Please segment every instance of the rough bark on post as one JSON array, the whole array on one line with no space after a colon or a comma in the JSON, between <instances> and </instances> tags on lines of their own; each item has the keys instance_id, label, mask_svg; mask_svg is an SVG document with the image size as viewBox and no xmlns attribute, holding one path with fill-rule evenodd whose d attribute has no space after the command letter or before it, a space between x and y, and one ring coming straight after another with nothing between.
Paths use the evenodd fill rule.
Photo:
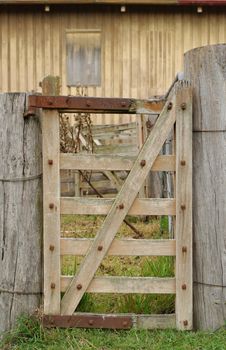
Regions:
<instances>
[{"instance_id":1,"label":"rough bark on post","mask_svg":"<svg viewBox=\"0 0 226 350\"><path fill-rule=\"evenodd\" d=\"M216 329L225 324L226 314L226 198L225 190L226 186L226 71L226 45L212 45L192 50L185 54L185 78L190 80L194 89L193 114L193 204L194 250L194 326L198 329Z\"/></svg>"},{"instance_id":2,"label":"rough bark on post","mask_svg":"<svg viewBox=\"0 0 226 350\"><path fill-rule=\"evenodd\" d=\"M39 119L36 115L25 119L23 115L26 109L26 101L27 95L24 93L6 93L0 95L0 333L11 328L15 322L16 318L22 314L31 313L40 305L42 286L42 187L41 171L42 173L41 156L41 135Z\"/></svg>"}]
</instances>

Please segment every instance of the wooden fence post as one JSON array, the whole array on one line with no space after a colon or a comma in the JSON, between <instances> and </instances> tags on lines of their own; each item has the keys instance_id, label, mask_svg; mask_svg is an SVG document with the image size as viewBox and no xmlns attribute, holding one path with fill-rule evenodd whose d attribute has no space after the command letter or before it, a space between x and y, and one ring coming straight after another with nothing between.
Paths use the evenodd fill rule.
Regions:
<instances>
[{"instance_id":1,"label":"wooden fence post","mask_svg":"<svg viewBox=\"0 0 226 350\"><path fill-rule=\"evenodd\" d=\"M27 97L25 93L4 93L0 95L0 333L9 329L13 326L17 317L25 313L32 313L36 308L40 306L42 287L42 183L41 174L42 170L41 159L41 133L40 124L38 116L32 116L28 118L24 118L24 113L26 109L26 99Z\"/></svg>"},{"instance_id":2,"label":"wooden fence post","mask_svg":"<svg viewBox=\"0 0 226 350\"><path fill-rule=\"evenodd\" d=\"M212 45L191 50L185 54L185 77L191 82L194 89L193 114L193 207L194 263L194 326L198 329L216 329L225 324L226 312L226 199L226 76L226 45Z\"/></svg>"}]
</instances>

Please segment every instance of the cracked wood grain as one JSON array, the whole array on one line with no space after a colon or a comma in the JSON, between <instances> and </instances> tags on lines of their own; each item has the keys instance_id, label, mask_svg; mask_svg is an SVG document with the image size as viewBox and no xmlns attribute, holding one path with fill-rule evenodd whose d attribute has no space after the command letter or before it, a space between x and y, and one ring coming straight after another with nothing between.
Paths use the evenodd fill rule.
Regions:
<instances>
[{"instance_id":1,"label":"cracked wood grain","mask_svg":"<svg viewBox=\"0 0 226 350\"><path fill-rule=\"evenodd\" d=\"M226 220L226 196L225 192L226 186L226 115L226 44L202 47L192 50L185 54L185 77L191 81L194 90L193 119L193 215L194 261L193 273L194 277L194 326L198 329L209 329L214 330L225 324L226 316ZM204 132L207 130L212 132Z\"/></svg>"},{"instance_id":2,"label":"cracked wood grain","mask_svg":"<svg viewBox=\"0 0 226 350\"><path fill-rule=\"evenodd\" d=\"M17 317L22 313L32 313L40 304L40 298L42 286L42 259L41 255L42 235L42 202L41 179L38 178L31 181L11 182L6 182L0 181L0 301L0 333L11 328L14 324ZM0 94L0 178L20 178L41 173L41 137L40 126L38 117L34 117L25 120L23 116L26 106L26 94L20 93L12 93L8 94ZM17 291L25 292L25 294L17 294Z\"/></svg>"}]
</instances>

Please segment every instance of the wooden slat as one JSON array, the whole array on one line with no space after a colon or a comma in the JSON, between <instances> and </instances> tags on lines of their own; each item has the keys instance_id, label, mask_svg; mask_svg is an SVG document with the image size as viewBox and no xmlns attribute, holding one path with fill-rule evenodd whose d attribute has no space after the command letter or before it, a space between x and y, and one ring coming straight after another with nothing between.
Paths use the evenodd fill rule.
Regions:
<instances>
[{"instance_id":1,"label":"wooden slat","mask_svg":"<svg viewBox=\"0 0 226 350\"><path fill-rule=\"evenodd\" d=\"M72 314L79 303L100 264L107 252L118 230L134 201L140 189L152 166L162 147L162 146L175 122L175 98L173 92L169 97L168 101L165 105L151 132L139 154L125 182L115 200L93 243L92 247L85 257L78 273L72 280L70 285L62 299L61 304L61 314L65 315ZM145 160L144 167L140 164ZM170 109L168 104L170 101Z\"/></svg>"},{"instance_id":2,"label":"wooden slat","mask_svg":"<svg viewBox=\"0 0 226 350\"><path fill-rule=\"evenodd\" d=\"M113 188L115 188L119 191L121 189L123 182L124 181L120 179L115 173L116 172L110 171L104 171L104 173L108 179L109 179L111 184Z\"/></svg>"},{"instance_id":3,"label":"wooden slat","mask_svg":"<svg viewBox=\"0 0 226 350\"><path fill-rule=\"evenodd\" d=\"M47 314L59 314L60 310L60 261L59 257L60 253L60 194L59 149L59 119L57 111L53 110L54 111L42 111L42 118L43 150L43 196L44 218L44 312ZM52 165L47 164L49 160L54 160ZM53 208L49 208L50 204L53 204Z\"/></svg>"},{"instance_id":4,"label":"wooden slat","mask_svg":"<svg viewBox=\"0 0 226 350\"><path fill-rule=\"evenodd\" d=\"M135 327L139 329L164 329L175 328L176 323L176 319L175 314L171 314L155 315L156 314L150 315L140 315L138 314L133 317L135 323Z\"/></svg>"},{"instance_id":5,"label":"wooden slat","mask_svg":"<svg viewBox=\"0 0 226 350\"><path fill-rule=\"evenodd\" d=\"M114 239L111 246L108 251L106 255L113 256L175 256L175 239L167 240L158 240L144 239L140 240L134 239ZM61 255L86 255L87 251L89 250L93 243L94 239L80 238L61 238L61 250L60 248Z\"/></svg>"},{"instance_id":6,"label":"wooden slat","mask_svg":"<svg viewBox=\"0 0 226 350\"><path fill-rule=\"evenodd\" d=\"M176 196L177 200L176 209L176 272L177 285L176 308L176 323L178 329L192 329L192 286L193 282L192 277L192 88L185 84L185 88L178 93L177 98L177 111L176 134Z\"/></svg>"},{"instance_id":7,"label":"wooden slat","mask_svg":"<svg viewBox=\"0 0 226 350\"><path fill-rule=\"evenodd\" d=\"M146 294L154 293L163 294L172 294L176 293L176 285L175 278L171 277L167 278L145 277L94 277L87 289L87 292L92 293L104 293L127 294L139 293ZM65 292L69 286L72 281L73 277L71 276L61 276L61 292Z\"/></svg>"},{"instance_id":8,"label":"wooden slat","mask_svg":"<svg viewBox=\"0 0 226 350\"><path fill-rule=\"evenodd\" d=\"M111 154L105 155L94 154L90 155L86 154L65 154L61 153L60 158L60 169L83 170L111 171L116 170L131 170L132 167L136 158L132 156L123 156ZM170 155L166 156L161 155L157 157L151 169L153 171L175 171L175 156Z\"/></svg>"},{"instance_id":9,"label":"wooden slat","mask_svg":"<svg viewBox=\"0 0 226 350\"><path fill-rule=\"evenodd\" d=\"M61 197L61 214L70 214L93 215L107 215L111 208L114 203L114 199L104 198L92 198L70 197ZM175 199L165 199L160 198L146 199L137 198L134 202L128 213L130 215L176 215Z\"/></svg>"},{"instance_id":10,"label":"wooden slat","mask_svg":"<svg viewBox=\"0 0 226 350\"><path fill-rule=\"evenodd\" d=\"M96 189L100 188L111 189L115 189L116 187L117 186L113 186L110 182L110 180L99 180L101 181L97 181L91 182L94 188ZM86 190L91 190L91 189L90 185L86 182L81 182L80 187L81 189ZM68 183L66 180L65 183Z\"/></svg>"}]
</instances>

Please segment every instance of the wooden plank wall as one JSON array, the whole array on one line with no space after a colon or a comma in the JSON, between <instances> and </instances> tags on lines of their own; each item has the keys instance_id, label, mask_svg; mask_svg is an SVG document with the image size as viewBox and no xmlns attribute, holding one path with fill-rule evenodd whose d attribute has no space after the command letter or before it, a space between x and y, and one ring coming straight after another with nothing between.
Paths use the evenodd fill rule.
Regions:
<instances>
[{"instance_id":1,"label":"wooden plank wall","mask_svg":"<svg viewBox=\"0 0 226 350\"><path fill-rule=\"evenodd\" d=\"M226 41L226 8L204 8L203 14L196 14L196 8L139 6L133 7L127 6L127 13L120 13L120 6L78 6L68 6L61 7L51 6L49 13L44 12L44 6L22 7L0 7L0 92L25 91L42 91L38 84L46 74L61 75L63 92L67 95L68 91L66 84L66 42L65 37L67 29L100 29L102 34L102 83L100 87L90 87L87 92L91 96L106 96L143 98L164 93L171 83L176 73L182 69L183 63L183 53L190 49L208 44L221 43ZM122 116L99 116L96 122L123 123L134 120L133 116L126 117Z\"/></svg>"}]
</instances>

